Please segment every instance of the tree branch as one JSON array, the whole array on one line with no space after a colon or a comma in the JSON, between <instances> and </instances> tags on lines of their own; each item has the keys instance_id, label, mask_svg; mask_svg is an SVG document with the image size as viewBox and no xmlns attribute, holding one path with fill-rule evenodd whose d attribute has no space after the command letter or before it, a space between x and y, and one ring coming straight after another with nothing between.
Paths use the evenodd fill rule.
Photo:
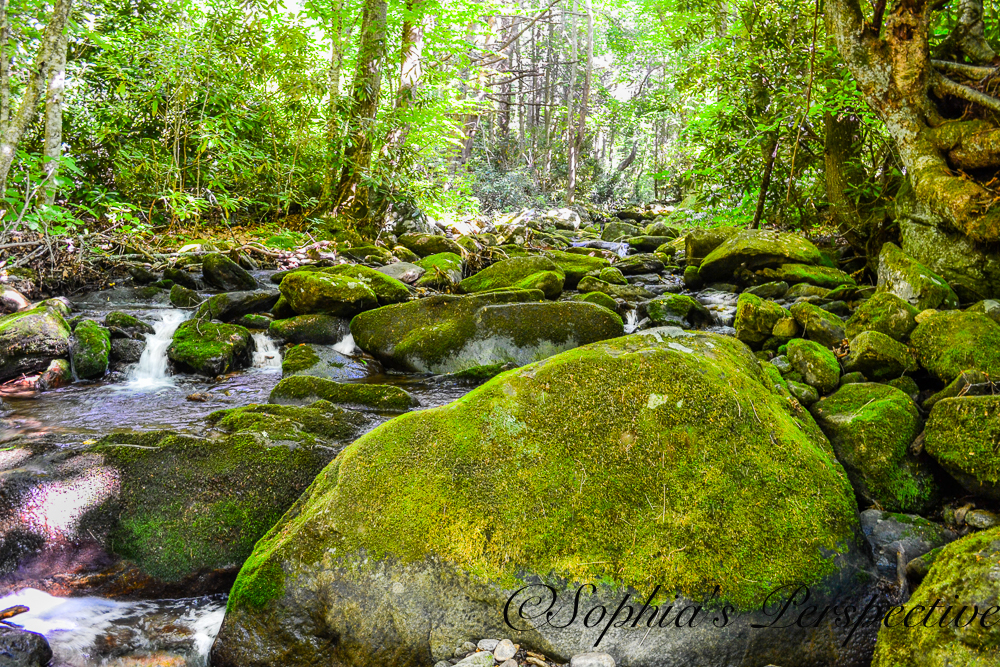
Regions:
<instances>
[{"instance_id":1,"label":"tree branch","mask_svg":"<svg viewBox=\"0 0 1000 667\"><path fill-rule=\"evenodd\" d=\"M939 60L931 60L933 66L940 71L947 74L961 76L973 80L981 80L996 75L1000 69L995 67L981 66L971 65L949 61Z\"/></svg>"},{"instance_id":2,"label":"tree branch","mask_svg":"<svg viewBox=\"0 0 1000 667\"><path fill-rule=\"evenodd\" d=\"M947 94L979 105L987 109L1000 113L1000 99L953 81L935 70L931 76L931 84L934 92L941 96Z\"/></svg>"}]
</instances>

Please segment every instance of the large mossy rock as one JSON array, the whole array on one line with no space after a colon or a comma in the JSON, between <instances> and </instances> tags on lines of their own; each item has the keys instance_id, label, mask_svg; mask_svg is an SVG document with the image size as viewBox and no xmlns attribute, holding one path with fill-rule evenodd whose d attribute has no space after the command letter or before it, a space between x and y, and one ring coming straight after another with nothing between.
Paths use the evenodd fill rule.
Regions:
<instances>
[{"instance_id":1,"label":"large mossy rock","mask_svg":"<svg viewBox=\"0 0 1000 667\"><path fill-rule=\"evenodd\" d=\"M879 633L872 667L989 667L1000 662L1000 632L995 611L1000 604L1000 588L996 580L996 569L1000 556L1000 527L963 537L944 547L934 560L929 572L907 603L906 610L938 608L933 612L917 610L907 627L898 613ZM943 618L945 608L949 609L949 617ZM988 611L992 613L984 619L983 614ZM927 623L921 622L928 613Z\"/></svg>"},{"instance_id":2,"label":"large mossy rock","mask_svg":"<svg viewBox=\"0 0 1000 667\"><path fill-rule=\"evenodd\" d=\"M565 274L549 257L539 256L516 257L500 261L461 281L459 288L464 293L473 293L506 288L541 289L548 299L556 299L563 290ZM556 276L556 280L547 279L549 275Z\"/></svg>"},{"instance_id":3,"label":"large mossy rock","mask_svg":"<svg viewBox=\"0 0 1000 667\"><path fill-rule=\"evenodd\" d=\"M600 292L614 298L620 298L629 301L636 301L653 298L656 295L639 285L618 285L593 276L586 276L578 283L578 290L583 293L594 292Z\"/></svg>"},{"instance_id":4,"label":"large mossy rock","mask_svg":"<svg viewBox=\"0 0 1000 667\"><path fill-rule=\"evenodd\" d=\"M375 295L379 306L387 305L404 302L409 298L410 292L406 285L384 272L360 265L343 264L322 269L322 273L353 278L360 280L366 284Z\"/></svg>"},{"instance_id":5,"label":"large mossy rock","mask_svg":"<svg viewBox=\"0 0 1000 667\"><path fill-rule=\"evenodd\" d=\"M605 258L555 250L547 250L544 255L555 263L560 271L564 274L564 289L575 289L582 278L592 271L599 270L610 266L610 262Z\"/></svg>"},{"instance_id":6,"label":"large mossy rock","mask_svg":"<svg viewBox=\"0 0 1000 667\"><path fill-rule=\"evenodd\" d=\"M744 230L732 236L709 254L700 265L699 274L703 282L730 281L738 268L743 267L750 271L787 264L829 265L829 260L810 242L798 234L774 232L763 230Z\"/></svg>"},{"instance_id":7,"label":"large mossy rock","mask_svg":"<svg viewBox=\"0 0 1000 667\"><path fill-rule=\"evenodd\" d=\"M538 302L542 295L538 290L512 290L464 296L442 295L382 308L357 315L351 322L351 331L357 345L374 356L387 366L410 371L436 373L454 373L476 367L510 363L523 365L581 345L622 335L624 331L621 317L605 308L591 303L575 302Z\"/></svg>"},{"instance_id":8,"label":"large mossy rock","mask_svg":"<svg viewBox=\"0 0 1000 667\"><path fill-rule=\"evenodd\" d=\"M961 484L971 493L1000 500L1000 452L997 447L1000 437L1000 396L964 396L939 400L933 406L926 427L925 450L933 457Z\"/></svg>"},{"instance_id":9,"label":"large mossy rock","mask_svg":"<svg viewBox=\"0 0 1000 667\"><path fill-rule=\"evenodd\" d=\"M949 383L966 370L978 370L1000 378L1000 325L985 314L966 312L934 313L918 325L911 335L910 345L916 350L920 364L943 382Z\"/></svg>"},{"instance_id":10,"label":"large mossy rock","mask_svg":"<svg viewBox=\"0 0 1000 667\"><path fill-rule=\"evenodd\" d=\"M809 341L802 339L792 339L787 346L787 357L793 369L799 373L807 384L815 388L822 394L829 393L837 387L840 379L841 371L840 363L834 354L827 348L814 341Z\"/></svg>"},{"instance_id":11,"label":"large mossy rock","mask_svg":"<svg viewBox=\"0 0 1000 667\"><path fill-rule=\"evenodd\" d=\"M421 257L444 253L452 253L461 256L462 248L458 243L444 236L421 233L407 233L398 238L399 244Z\"/></svg>"},{"instance_id":12,"label":"large mossy rock","mask_svg":"<svg viewBox=\"0 0 1000 667\"><path fill-rule=\"evenodd\" d=\"M845 369L849 372L859 372L869 379L880 381L898 378L905 373L918 370L918 365L909 348L886 335L875 331L864 331L853 338L849 344L849 353L844 362Z\"/></svg>"},{"instance_id":13,"label":"large mossy rock","mask_svg":"<svg viewBox=\"0 0 1000 667\"><path fill-rule=\"evenodd\" d=\"M73 332L73 337L71 345L71 358L74 370L80 379L90 379L102 377L108 370L111 345L111 338L109 330L92 320L87 319L78 323Z\"/></svg>"},{"instance_id":14,"label":"large mossy rock","mask_svg":"<svg viewBox=\"0 0 1000 667\"><path fill-rule=\"evenodd\" d=\"M860 305L846 322L845 331L848 338L852 338L865 331L876 331L899 341L905 341L916 326L915 316L921 311L894 294L887 292L876 292L872 297Z\"/></svg>"},{"instance_id":15,"label":"large mossy rock","mask_svg":"<svg viewBox=\"0 0 1000 667\"><path fill-rule=\"evenodd\" d=\"M183 322L175 331L171 344L167 350L168 358L185 370L195 373L212 377L247 366L250 362L253 349L253 340L248 330L238 325L224 324L196 319Z\"/></svg>"},{"instance_id":16,"label":"large mossy rock","mask_svg":"<svg viewBox=\"0 0 1000 667\"><path fill-rule=\"evenodd\" d=\"M752 353L734 338L661 328L576 349L524 368L505 372L452 404L395 418L356 441L325 469L291 512L259 543L233 586L224 623L211 658L217 667L312 664L417 666L431 664L468 638L504 636L562 662L592 648L603 627L584 628L580 618L565 630L550 625L516 632L505 626L503 609L510 594L528 584L552 583L570 605L578 584L597 582L596 592L583 602L614 607L628 594L637 608L657 583L663 587L656 601L701 599L717 584L722 597L740 610L755 610L775 585L794 581L811 585L816 604L840 595L839 604L866 594L871 562L862 554L854 494L826 439L809 418L778 393ZM802 667L834 664L842 637L826 628L752 633L743 621L721 629L708 622L692 628L650 633L611 629L600 646L631 666L678 665L786 664ZM863 656L845 664L864 665Z\"/></svg>"},{"instance_id":17,"label":"large mossy rock","mask_svg":"<svg viewBox=\"0 0 1000 667\"><path fill-rule=\"evenodd\" d=\"M62 313L56 308L39 305L32 309L0 317L0 382L22 375L45 370L54 359L68 357L70 352L70 329Z\"/></svg>"},{"instance_id":18,"label":"large mossy rock","mask_svg":"<svg viewBox=\"0 0 1000 667\"><path fill-rule=\"evenodd\" d=\"M268 331L271 336L287 343L297 343L336 344L343 340L346 335L350 333L349 319L323 314L310 314L275 320L270 323Z\"/></svg>"},{"instance_id":19,"label":"large mossy rock","mask_svg":"<svg viewBox=\"0 0 1000 667\"><path fill-rule=\"evenodd\" d=\"M758 347L772 336L772 332L776 324L780 321L791 317L791 313L783 307L772 301L766 300L749 293L742 293L738 298L734 326L738 339L754 347Z\"/></svg>"},{"instance_id":20,"label":"large mossy rock","mask_svg":"<svg viewBox=\"0 0 1000 667\"><path fill-rule=\"evenodd\" d=\"M336 316L350 316L378 305L377 296L366 282L354 277L317 272L297 271L285 276L279 287L281 294L295 312L301 315L319 313Z\"/></svg>"},{"instance_id":21,"label":"large mossy rock","mask_svg":"<svg viewBox=\"0 0 1000 667\"><path fill-rule=\"evenodd\" d=\"M825 288L832 289L842 286L856 286L856 282L850 275L836 268L804 264L784 264L775 268L764 268L755 273L756 283L778 282L784 282L790 285L799 284L808 284Z\"/></svg>"},{"instance_id":22,"label":"large mossy rock","mask_svg":"<svg viewBox=\"0 0 1000 667\"><path fill-rule=\"evenodd\" d=\"M444 292L454 291L462 280L463 272L463 262L461 257L458 253L450 252L444 252L427 256L415 263L426 272L414 283L415 287L432 289Z\"/></svg>"},{"instance_id":23,"label":"large mossy rock","mask_svg":"<svg viewBox=\"0 0 1000 667\"><path fill-rule=\"evenodd\" d=\"M373 373L371 366L378 367L377 363L372 362L368 364L348 356L327 345L298 344L287 349L282 357L282 376L305 375L337 381L354 380L366 377Z\"/></svg>"},{"instance_id":24,"label":"large mossy rock","mask_svg":"<svg viewBox=\"0 0 1000 667\"><path fill-rule=\"evenodd\" d=\"M143 339L146 335L155 333L154 327L129 314L119 311L112 311L105 316L104 324L111 333L111 338L126 338Z\"/></svg>"},{"instance_id":25,"label":"large mossy rock","mask_svg":"<svg viewBox=\"0 0 1000 667\"><path fill-rule=\"evenodd\" d=\"M403 389L389 385L340 382L315 376L295 375L282 379L273 389L269 398L270 403L282 405L307 405L321 399L336 404L371 410L387 412L404 412L419 405L418 401Z\"/></svg>"},{"instance_id":26,"label":"large mossy rock","mask_svg":"<svg viewBox=\"0 0 1000 667\"><path fill-rule=\"evenodd\" d=\"M203 319L214 319L226 322L230 322L250 313L258 313L268 311L274 307L280 296L278 292L273 290L257 290L237 292L228 292L213 296L206 301L197 309L195 317Z\"/></svg>"},{"instance_id":27,"label":"large mossy rock","mask_svg":"<svg viewBox=\"0 0 1000 667\"><path fill-rule=\"evenodd\" d=\"M808 302L801 301L792 305L789 310L794 318L802 327L807 337L829 347L833 347L841 343L846 335L844 323L838 316Z\"/></svg>"},{"instance_id":28,"label":"large mossy rock","mask_svg":"<svg viewBox=\"0 0 1000 667\"><path fill-rule=\"evenodd\" d=\"M843 465L858 496L866 506L875 503L888 510L899 512L922 512L928 510L936 499L937 487L927 468L907 453L909 446L922 430L918 409L909 396L896 388L874 383L852 383L843 386L835 393L821 400L811 407L812 414L832 443L838 459Z\"/></svg>"},{"instance_id":29,"label":"large mossy rock","mask_svg":"<svg viewBox=\"0 0 1000 667\"><path fill-rule=\"evenodd\" d=\"M688 266L698 267L708 255L726 241L741 231L738 227L717 227L693 230L684 236L686 262Z\"/></svg>"},{"instance_id":30,"label":"large mossy rock","mask_svg":"<svg viewBox=\"0 0 1000 667\"><path fill-rule=\"evenodd\" d=\"M224 291L255 290L258 286L257 281L245 270L226 256L216 253L204 256L202 266L203 278L206 284Z\"/></svg>"},{"instance_id":31,"label":"large mossy rock","mask_svg":"<svg viewBox=\"0 0 1000 667\"><path fill-rule=\"evenodd\" d=\"M714 323L714 318L708 309L692 297L686 295L672 294L667 294L649 301L646 305L647 313L650 321L659 326L699 327Z\"/></svg>"},{"instance_id":32,"label":"large mossy rock","mask_svg":"<svg viewBox=\"0 0 1000 667\"><path fill-rule=\"evenodd\" d=\"M943 278L909 256L893 243L887 243L882 246L878 261L878 290L890 292L912 305L919 311L927 309L954 309L959 307L959 298Z\"/></svg>"}]
</instances>

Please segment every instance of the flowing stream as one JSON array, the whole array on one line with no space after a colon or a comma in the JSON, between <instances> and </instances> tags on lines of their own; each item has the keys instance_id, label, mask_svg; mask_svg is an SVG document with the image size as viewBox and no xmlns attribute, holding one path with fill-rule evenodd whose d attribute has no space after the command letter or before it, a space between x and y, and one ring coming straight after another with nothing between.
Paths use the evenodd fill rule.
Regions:
<instances>
[{"instance_id":1,"label":"flowing stream","mask_svg":"<svg viewBox=\"0 0 1000 667\"><path fill-rule=\"evenodd\" d=\"M256 368L277 369L281 369L281 354L279 349L276 344L267 334L262 332L253 334L253 338L255 345L252 361L252 366Z\"/></svg>"},{"instance_id":2,"label":"flowing stream","mask_svg":"<svg viewBox=\"0 0 1000 667\"><path fill-rule=\"evenodd\" d=\"M129 372L130 386L134 388L153 388L172 384L169 374L169 361L167 355L167 350L177 329L190 315L189 311L181 310L163 310L160 316L160 320L153 325L154 333L146 335L146 344L139 361Z\"/></svg>"}]
</instances>

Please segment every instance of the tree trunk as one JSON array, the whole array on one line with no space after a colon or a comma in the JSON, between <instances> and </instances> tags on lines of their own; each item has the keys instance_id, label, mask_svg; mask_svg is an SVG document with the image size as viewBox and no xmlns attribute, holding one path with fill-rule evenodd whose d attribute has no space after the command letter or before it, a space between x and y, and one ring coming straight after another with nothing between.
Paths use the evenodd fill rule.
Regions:
<instances>
[{"instance_id":1,"label":"tree trunk","mask_svg":"<svg viewBox=\"0 0 1000 667\"><path fill-rule=\"evenodd\" d=\"M46 205L54 204L57 187L55 180L57 176L62 153L62 116L65 85L66 54L68 46L68 37L64 32L58 42L57 48L53 56L48 74L48 82L45 111L44 155L47 183L44 197Z\"/></svg>"},{"instance_id":2,"label":"tree trunk","mask_svg":"<svg viewBox=\"0 0 1000 667\"><path fill-rule=\"evenodd\" d=\"M569 34L567 38L571 44L570 71L566 87L566 129L565 133L567 150L568 179L575 186L576 159L575 138L573 116L574 98L577 73L578 45L578 35L575 23L575 0L570 0L567 13L569 18ZM571 185L569 185L565 197L567 201L571 199L570 191Z\"/></svg>"},{"instance_id":3,"label":"tree trunk","mask_svg":"<svg viewBox=\"0 0 1000 667\"><path fill-rule=\"evenodd\" d=\"M349 132L350 142L344 153L344 165L338 185L335 212L348 214L366 232L373 232L379 224L371 208L372 203L370 189L361 182L369 168L373 146L373 127L376 117L382 79L382 69L385 53L387 0L367 0L363 15L357 66L352 87L352 105Z\"/></svg>"},{"instance_id":4,"label":"tree trunk","mask_svg":"<svg viewBox=\"0 0 1000 667\"><path fill-rule=\"evenodd\" d=\"M0 137L5 137L10 117L10 57L8 53L9 33L9 24L7 18L7 0L0 0ZM0 196L5 194L0 190Z\"/></svg>"},{"instance_id":5,"label":"tree trunk","mask_svg":"<svg viewBox=\"0 0 1000 667\"><path fill-rule=\"evenodd\" d=\"M768 191L779 146L777 132L770 132L765 135L768 142L766 145L764 153L765 157L765 168L763 173L762 182L752 224L750 229L758 229L762 220Z\"/></svg>"},{"instance_id":6,"label":"tree trunk","mask_svg":"<svg viewBox=\"0 0 1000 667\"><path fill-rule=\"evenodd\" d=\"M72 0L56 0L55 7L45 30L34 61L27 75L18 111L9 122L0 140L0 193L5 193L7 179L15 156L17 147L22 137L35 117L45 78L51 59L57 51L59 42L66 27L72 6Z\"/></svg>"},{"instance_id":7,"label":"tree trunk","mask_svg":"<svg viewBox=\"0 0 1000 667\"><path fill-rule=\"evenodd\" d=\"M338 168L341 152L341 136L339 118L339 112L341 104L340 85L345 43L349 36L350 26L345 27L343 0L335 0L332 7L330 64L327 77L327 92L328 96L326 134L326 167L321 202L325 204L330 201L338 178Z\"/></svg>"},{"instance_id":8,"label":"tree trunk","mask_svg":"<svg viewBox=\"0 0 1000 667\"><path fill-rule=\"evenodd\" d=\"M578 125L573 135L570 159L569 177L565 201L567 205L572 205L575 201L575 193L579 155L583 147L593 68L593 56L594 26L592 0L585 0L585 9L587 20L587 47L585 77L580 107Z\"/></svg>"},{"instance_id":9,"label":"tree trunk","mask_svg":"<svg viewBox=\"0 0 1000 667\"><path fill-rule=\"evenodd\" d=\"M962 170L988 169L990 173L973 175L988 181L1000 165L1000 131L991 123L979 120L965 121L945 103L939 109L928 93L932 90L941 102L962 101L961 108L972 106L995 111L1000 110L1000 100L957 80L963 69L991 71L962 64L938 64L930 59L928 40L930 17L936 5L929 0L903 0L888 7L883 29L880 15L868 24L857 0L830 0L826 6L827 31L834 36L838 49L870 106L881 115L896 145L917 199L974 241L989 242L1000 241L1000 207L992 206L994 197L977 179ZM975 19L982 16L982 0L963 0L959 30L975 36ZM977 49L966 52L961 39L955 47L975 62ZM976 3L974 10L968 10L967 3Z\"/></svg>"}]
</instances>

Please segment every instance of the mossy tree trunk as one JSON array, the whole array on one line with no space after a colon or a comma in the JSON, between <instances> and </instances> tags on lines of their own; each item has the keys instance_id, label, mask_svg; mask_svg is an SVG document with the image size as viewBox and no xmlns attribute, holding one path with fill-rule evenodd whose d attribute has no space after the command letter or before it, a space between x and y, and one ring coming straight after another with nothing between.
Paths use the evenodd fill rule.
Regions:
<instances>
[{"instance_id":1,"label":"mossy tree trunk","mask_svg":"<svg viewBox=\"0 0 1000 667\"><path fill-rule=\"evenodd\" d=\"M826 7L827 28L869 104L881 115L896 144L917 198L956 229L977 242L1000 241L1000 207L992 205L998 194L985 185L995 176L1000 166L1000 130L994 118L1000 111L1000 100L989 92L975 89L976 83L995 71L981 59L994 57L982 37L982 0L961 0L955 37L948 48L951 56L983 65L931 59L928 40L932 13L939 5L929 0L899 0L892 3L878 2L873 20L867 21L858 0L830 0ZM966 120L966 109L972 110L974 120Z\"/></svg>"}]
</instances>

